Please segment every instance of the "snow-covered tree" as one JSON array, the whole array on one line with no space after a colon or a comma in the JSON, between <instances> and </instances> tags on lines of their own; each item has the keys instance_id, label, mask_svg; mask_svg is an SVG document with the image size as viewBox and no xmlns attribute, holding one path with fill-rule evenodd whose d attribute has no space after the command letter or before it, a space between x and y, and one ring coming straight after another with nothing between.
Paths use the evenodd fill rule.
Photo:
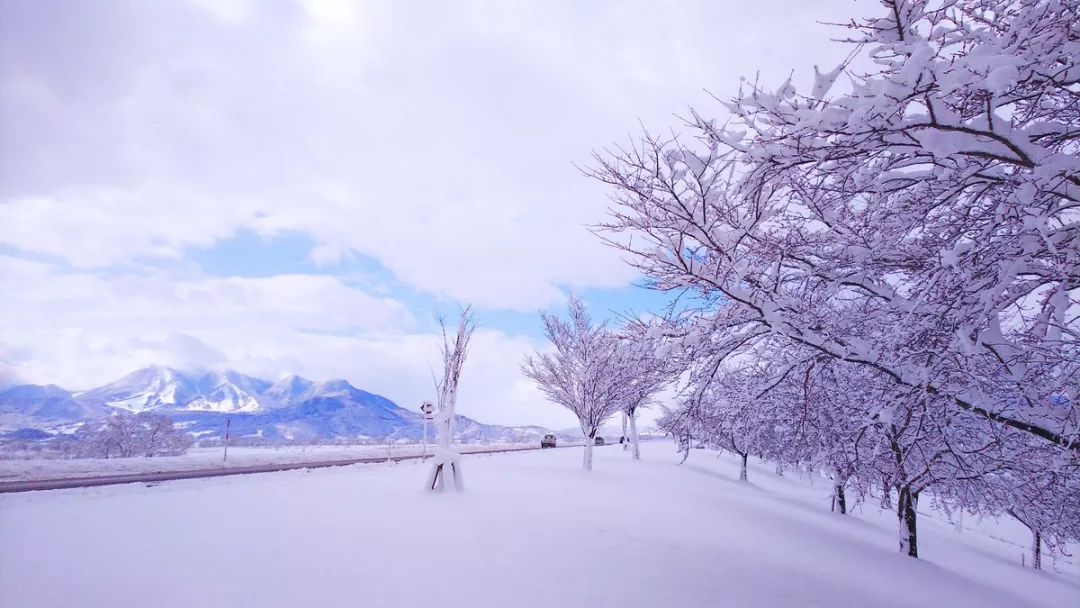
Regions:
<instances>
[{"instance_id":1,"label":"snow-covered tree","mask_svg":"<svg viewBox=\"0 0 1080 608\"><path fill-rule=\"evenodd\" d=\"M662 418L675 433L711 432L708 402L735 405L773 437L785 432L795 456L832 469L839 493L848 486L859 496L881 487L883 504L896 492L902 552L917 557L916 503L929 490L937 501L1000 512L1025 500L1003 482L1022 470L1057 481L1044 487L1075 487L1080 448L1080 220L1080 48L1075 32L1080 6L1066 0L884 0L882 14L846 26L853 52L844 64L816 74L811 90L799 92L789 79L774 90L748 82L717 120L693 111L686 136L655 137L647 133L628 146L596 155L592 176L612 186L613 210L600 229L658 289L692 294L664 332L687 355L692 383L684 408ZM725 369L760 369L764 388L752 396L724 394L713 387ZM1046 444L1023 468L1017 465L1016 432ZM797 396L801 389L800 413L785 405L780 395ZM1002 482L994 491L979 485L987 479Z\"/></svg>"},{"instance_id":2,"label":"snow-covered tree","mask_svg":"<svg viewBox=\"0 0 1080 608\"><path fill-rule=\"evenodd\" d=\"M614 215L602 228L660 290L688 289L703 303L693 324L717 357L727 357L775 335L829 357L874 369L893 383L994 423L1029 433L1067 450L1080 451L1080 411L1077 384L1080 373L1080 161L1075 157L1080 124L1075 24L1080 17L1076 3L1062 0L943 1L885 0L883 15L850 23L853 60L816 77L813 89L800 94L789 81L771 92L753 83L726 105L731 119L715 120L694 112L690 137L656 138L650 135L617 152L597 155L594 176L613 187ZM841 306L852 316L846 324L826 317ZM874 70L857 74L862 57ZM833 93L842 75L850 85Z\"/></svg>"},{"instance_id":3,"label":"snow-covered tree","mask_svg":"<svg viewBox=\"0 0 1080 608\"><path fill-rule=\"evenodd\" d=\"M171 419L167 416L150 412L135 414L116 414L109 416L103 423L86 423L75 433L74 454L81 457L102 458L123 458L139 456L151 457L180 455L184 453L193 445L194 441L190 434L176 427Z\"/></svg>"},{"instance_id":4,"label":"snow-covered tree","mask_svg":"<svg viewBox=\"0 0 1080 608\"><path fill-rule=\"evenodd\" d=\"M1063 552L1066 544L1080 540L1080 483L1077 476L1062 475L1055 472L1035 471L1025 477L1025 470L1013 471L1007 478L1009 489L1001 503L991 502L991 506L1004 505L1006 513L1027 527L1031 535L1031 568L1042 569L1042 548L1047 547L1053 552Z\"/></svg>"},{"instance_id":5,"label":"snow-covered tree","mask_svg":"<svg viewBox=\"0 0 1080 608\"><path fill-rule=\"evenodd\" d=\"M739 480L743 482L748 481L748 459L755 445L755 433L763 429L750 415L751 404L745 399L745 393L734 393L720 390L721 385L713 385L702 401L696 417L700 425L699 441L705 441L724 450L731 452L740 457L741 461Z\"/></svg>"},{"instance_id":6,"label":"snow-covered tree","mask_svg":"<svg viewBox=\"0 0 1080 608\"><path fill-rule=\"evenodd\" d=\"M633 322L617 334L618 364L622 369L617 374L627 380L621 387L621 394L618 398L623 414L623 437L627 436L625 426L629 422L629 433L628 442L633 460L640 460L640 442L636 421L641 411L651 404L659 392L672 383L680 368L680 363L668 356L658 356L658 350L663 342L656 337L662 335L662 328L639 322Z\"/></svg>"},{"instance_id":7,"label":"snow-covered tree","mask_svg":"<svg viewBox=\"0 0 1080 608\"><path fill-rule=\"evenodd\" d=\"M443 341L441 350L443 367L441 378L436 378L435 385L437 396L437 411L435 417L435 424L437 431L437 444L434 450L431 470L425 486L432 491L442 492L446 486L446 478L450 478L453 488L459 492L464 490L460 454L452 445L454 430L456 401L461 372L467 356L470 341L477 325L475 317L470 308L466 307L460 311L457 327L453 338L448 333L445 319L439 318Z\"/></svg>"},{"instance_id":8,"label":"snow-covered tree","mask_svg":"<svg viewBox=\"0 0 1080 608\"><path fill-rule=\"evenodd\" d=\"M975 438L973 449L960 446L952 448L957 453L964 451L977 456L967 459L947 483L938 483L935 492L946 509L992 516L1010 516L1025 526L1031 534L1031 568L1041 569L1043 550L1047 549L1052 553L1062 553L1068 543L1080 540L1080 476L1066 468L1046 467L1047 460L1061 457L1052 448L1020 432L1005 431L991 441L984 437Z\"/></svg>"},{"instance_id":9,"label":"snow-covered tree","mask_svg":"<svg viewBox=\"0 0 1080 608\"><path fill-rule=\"evenodd\" d=\"M139 426L139 448L140 455L149 457L177 455L185 453L193 445L194 441L190 434L176 427L172 420L168 416L151 413L141 413L136 416L136 421Z\"/></svg>"},{"instance_id":10,"label":"snow-covered tree","mask_svg":"<svg viewBox=\"0 0 1080 608\"><path fill-rule=\"evenodd\" d=\"M688 459L690 454L694 428L693 411L684 405L677 407L670 407L664 406L661 413L656 422L657 429L671 437L674 441L678 452L683 455L680 465Z\"/></svg>"},{"instance_id":11,"label":"snow-covered tree","mask_svg":"<svg viewBox=\"0 0 1080 608\"><path fill-rule=\"evenodd\" d=\"M602 325L594 324L583 302L571 295L568 305L568 320L549 313L542 313L545 335L551 343L551 351L538 351L526 359L522 366L522 374L534 381L548 399L570 410L578 419L585 441L583 468L591 471L594 439L599 428L605 421L624 407L625 388L633 371L632 366L626 364L625 350L620 348L620 340Z\"/></svg>"}]
</instances>

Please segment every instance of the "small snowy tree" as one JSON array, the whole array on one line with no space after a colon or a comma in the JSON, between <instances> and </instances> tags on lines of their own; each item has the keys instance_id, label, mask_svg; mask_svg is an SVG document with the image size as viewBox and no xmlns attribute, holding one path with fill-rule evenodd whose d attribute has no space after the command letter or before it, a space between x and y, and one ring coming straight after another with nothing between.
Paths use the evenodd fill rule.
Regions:
<instances>
[{"instance_id":1,"label":"small snowy tree","mask_svg":"<svg viewBox=\"0 0 1080 608\"><path fill-rule=\"evenodd\" d=\"M190 434L176 427L172 419L167 416L148 412L137 414L135 421L138 427L138 449L141 454L148 457L182 455L194 444L194 440Z\"/></svg>"},{"instance_id":2,"label":"small snowy tree","mask_svg":"<svg viewBox=\"0 0 1080 608\"><path fill-rule=\"evenodd\" d=\"M176 427L171 419L167 416L150 412L144 412L136 415L116 413L110 416L102 423L92 422L85 423L75 434L76 455L81 457L102 458L125 458L139 456L152 457L182 455L193 445L194 441L190 434Z\"/></svg>"},{"instance_id":3,"label":"small snowy tree","mask_svg":"<svg viewBox=\"0 0 1080 608\"><path fill-rule=\"evenodd\" d=\"M690 409L684 406L674 408L663 406L662 411L656 422L657 429L665 433L672 438L676 445L677 452L682 454L682 459L679 464L684 463L688 458L691 450L692 432L691 427L693 423Z\"/></svg>"},{"instance_id":4,"label":"small snowy tree","mask_svg":"<svg viewBox=\"0 0 1080 608\"><path fill-rule=\"evenodd\" d=\"M1052 448L1022 433L1010 431L1002 434L990 445L984 438L977 438L974 446L957 445L955 451L963 450L978 456L961 462L952 478L937 484L936 493L946 508L993 516L1009 515L1028 529L1031 535L1030 568L1041 569L1044 548L1052 554L1063 554L1068 543L1080 540L1080 476L1064 474L1061 470L1046 466L1046 460L1058 457Z\"/></svg>"},{"instance_id":5,"label":"small snowy tree","mask_svg":"<svg viewBox=\"0 0 1080 608\"><path fill-rule=\"evenodd\" d=\"M626 382L622 385L619 399L623 416L623 436L627 437L626 426L629 422L628 444L631 450L632 460L640 460L640 441L637 426L637 420L641 411L647 407L664 387L672 384L678 372L678 362L669 357L657 356L660 341L656 338L662 331L661 327L652 326L638 322L631 324L618 334L618 357L615 364L623 368L616 372L618 376L626 378Z\"/></svg>"},{"instance_id":6,"label":"small snowy tree","mask_svg":"<svg viewBox=\"0 0 1080 608\"><path fill-rule=\"evenodd\" d=\"M624 392L631 368L622 362L618 339L602 326L595 326L583 302L571 295L568 305L568 321L547 313L542 313L545 335L551 343L552 352L537 352L526 359L522 366L523 374L535 382L548 399L570 410L578 419L585 442L583 468L591 471L594 439L599 428L607 419L622 409Z\"/></svg>"},{"instance_id":7,"label":"small snowy tree","mask_svg":"<svg viewBox=\"0 0 1080 608\"><path fill-rule=\"evenodd\" d=\"M460 312L456 331L452 339L448 334L445 319L439 317L439 323L442 330L442 352L443 372L441 378L436 380L437 401L438 407L436 415L437 443L426 487L433 491L442 492L446 485L446 477L450 477L453 488L459 492L464 490L460 454L453 446L456 400L461 372L468 353L469 344L476 327L476 320L468 306Z\"/></svg>"}]
</instances>

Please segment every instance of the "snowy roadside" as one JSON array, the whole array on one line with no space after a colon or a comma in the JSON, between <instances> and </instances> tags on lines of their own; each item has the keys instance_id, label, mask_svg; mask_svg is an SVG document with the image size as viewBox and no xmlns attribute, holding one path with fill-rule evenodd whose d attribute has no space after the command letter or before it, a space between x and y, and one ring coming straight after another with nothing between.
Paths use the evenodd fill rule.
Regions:
<instances>
[{"instance_id":1,"label":"snowy roadside","mask_svg":"<svg viewBox=\"0 0 1080 608\"><path fill-rule=\"evenodd\" d=\"M327 462L365 458L421 456L422 446L410 444L399 445L331 446L236 447L229 448L227 463L223 461L223 448L194 448L183 456L150 458L144 457L101 459L0 459L0 482L75 478L138 473L156 473L211 469L217 470L265 465ZM505 450L537 448L537 444L468 444L460 446L462 452L466 453L496 449ZM427 453L432 453L429 445Z\"/></svg>"},{"instance_id":2,"label":"snowy roadside","mask_svg":"<svg viewBox=\"0 0 1080 608\"><path fill-rule=\"evenodd\" d=\"M418 606L437 601L443 608L495 606L618 606L622 608L666 606L834 606L994 608L1074 606L1080 587L1077 564L1052 560L1041 574L1020 567L1017 546L1027 535L1012 521L966 522L962 532L934 511L921 519L925 559L915 560L896 554L896 515L865 503L847 517L828 512L829 485L792 475L777 477L770 467L750 464L750 483L738 483L738 465L732 458L698 450L680 467L669 443L645 445L644 461L636 463L615 446L596 450L596 471L582 472L580 450L551 450L469 458L465 465L466 493L439 497L420 490L426 470L419 462L172 482L154 486L132 485L0 496L0 605L21 606L297 606Z\"/></svg>"}]
</instances>

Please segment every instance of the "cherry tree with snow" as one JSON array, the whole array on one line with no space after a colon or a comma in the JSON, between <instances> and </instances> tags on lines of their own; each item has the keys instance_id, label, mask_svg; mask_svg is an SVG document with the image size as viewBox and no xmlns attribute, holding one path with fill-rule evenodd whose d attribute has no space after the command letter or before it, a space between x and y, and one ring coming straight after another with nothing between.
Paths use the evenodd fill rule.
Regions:
<instances>
[{"instance_id":1,"label":"cherry tree with snow","mask_svg":"<svg viewBox=\"0 0 1080 608\"><path fill-rule=\"evenodd\" d=\"M534 381L548 399L570 410L578 419L585 442L582 468L592 470L594 440L601 425L624 407L625 387L633 370L626 362L626 349L620 349L619 340L602 325L595 325L583 302L571 295L568 304L568 319L542 312L544 332L553 350L536 352L522 364L522 374Z\"/></svg>"},{"instance_id":2,"label":"cherry tree with snow","mask_svg":"<svg viewBox=\"0 0 1080 608\"><path fill-rule=\"evenodd\" d=\"M789 80L774 90L747 81L719 119L692 111L687 134L660 138L646 132L630 145L596 154L591 176L610 186L614 206L597 230L660 290L690 293L687 305L666 330L691 361L689 402L741 403L747 412L769 413L771 391L803 392L808 417L799 450L832 469L840 490L850 483L860 494L874 486L897 492L902 552L917 557L915 506L928 487L942 500L1004 508L1006 495L1023 503L1022 494L976 492L978 478L1014 467L1014 432L1045 444L1046 452L1033 451L1032 469L1059 481L1046 487L1075 487L1080 446L1080 163L1076 155L1080 129L1080 47L1075 32L1080 6L1065 0L948 1L884 0L882 15L846 24L849 59L831 71L816 71L812 89L800 92ZM731 361L761 363L766 391L747 396L718 394L712 383ZM707 410L690 407L664 417L665 424L686 436L710 422ZM866 397L861 405L840 392ZM784 350L794 357L766 358ZM770 415L751 416L766 425Z\"/></svg>"},{"instance_id":3,"label":"cherry tree with snow","mask_svg":"<svg viewBox=\"0 0 1080 608\"><path fill-rule=\"evenodd\" d=\"M770 93L755 83L726 106L732 118L720 121L693 114L694 137L662 139L647 134L628 148L597 155L593 176L613 187L614 210L601 229L659 289L690 289L704 300L700 320L713 329L701 337L742 347L768 334L778 334L834 358L876 368L894 383L946 399L952 407L1032 434L1074 452L1080 450L1076 378L1080 377L1080 222L1080 165L1074 152L1080 124L1076 87L1080 66L1071 28L1080 16L1075 2L956 2L940 3L885 1L886 15L850 24L856 57L870 57L876 71L860 75L846 64L818 77L812 92L800 95L789 81ZM824 331L820 311L828 303L841 302L858 317L851 327L870 322L883 330L871 336ZM850 81L850 90L829 96L841 74Z\"/></svg>"}]
</instances>

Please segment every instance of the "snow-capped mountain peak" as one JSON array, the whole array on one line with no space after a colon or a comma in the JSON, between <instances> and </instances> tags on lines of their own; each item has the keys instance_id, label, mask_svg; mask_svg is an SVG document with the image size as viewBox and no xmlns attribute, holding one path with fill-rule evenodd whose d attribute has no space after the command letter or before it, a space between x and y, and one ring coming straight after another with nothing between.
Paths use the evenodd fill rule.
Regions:
<instances>
[{"instance_id":1,"label":"snow-capped mountain peak","mask_svg":"<svg viewBox=\"0 0 1080 608\"><path fill-rule=\"evenodd\" d=\"M227 412L255 412L263 408L262 395L271 385L267 382L232 371L208 372L200 375L186 373L172 368L160 366L150 366L131 373L116 381L77 395L79 400L135 412L154 410L181 410Z\"/></svg>"},{"instance_id":2,"label":"snow-capped mountain peak","mask_svg":"<svg viewBox=\"0 0 1080 608\"><path fill-rule=\"evenodd\" d=\"M351 393L358 390L347 381L343 379L334 379L315 383L313 387L313 394L316 396L326 396L346 394Z\"/></svg>"},{"instance_id":3,"label":"snow-capped mountain peak","mask_svg":"<svg viewBox=\"0 0 1080 608\"><path fill-rule=\"evenodd\" d=\"M184 405L183 409L194 411L237 412L255 412L261 410L261 403L257 397L239 388L235 384L228 382L223 382L214 387L211 392L200 395Z\"/></svg>"},{"instance_id":4,"label":"snow-capped mountain peak","mask_svg":"<svg viewBox=\"0 0 1080 608\"><path fill-rule=\"evenodd\" d=\"M306 379L296 375L289 375L275 382L265 393L269 401L268 405L275 406L281 406L288 405L309 398L313 391L314 383Z\"/></svg>"},{"instance_id":5,"label":"snow-capped mountain peak","mask_svg":"<svg viewBox=\"0 0 1080 608\"><path fill-rule=\"evenodd\" d=\"M199 395L185 405L183 409L195 411L208 411L228 413L235 412L255 412L264 409L265 394L271 385L265 381L233 371L213 372L206 373L196 381Z\"/></svg>"},{"instance_id":6,"label":"snow-capped mountain peak","mask_svg":"<svg viewBox=\"0 0 1080 608\"><path fill-rule=\"evenodd\" d=\"M419 439L423 431L422 417L418 412L400 407L389 399L357 388L344 379L314 382L298 376L288 376L273 383L232 371L186 372L159 365L138 370L104 386L75 394L54 386L23 385L0 391L0 433L6 428L56 428L57 424L85 421L114 414L121 410L130 412L157 411L167 415L183 428L202 437L221 437L229 420L234 437L251 436L267 440L325 437ZM463 416L457 416L455 436L461 441L492 440L538 440L547 430L533 427L511 428L481 424Z\"/></svg>"},{"instance_id":7,"label":"snow-capped mountain peak","mask_svg":"<svg viewBox=\"0 0 1080 608\"><path fill-rule=\"evenodd\" d=\"M188 373L164 366L151 366L131 373L116 381L75 396L80 400L137 413L150 410L193 411L228 413L253 413L288 406L316 397L354 396L359 390L341 378L316 383L294 374L272 383L233 371L211 371L199 374Z\"/></svg>"},{"instance_id":8,"label":"snow-capped mountain peak","mask_svg":"<svg viewBox=\"0 0 1080 608\"><path fill-rule=\"evenodd\" d=\"M186 402L196 392L190 380L174 369L161 366L150 366L131 373L114 382L76 395L80 400L93 402L133 412L138 412L163 408L176 407Z\"/></svg>"}]
</instances>

